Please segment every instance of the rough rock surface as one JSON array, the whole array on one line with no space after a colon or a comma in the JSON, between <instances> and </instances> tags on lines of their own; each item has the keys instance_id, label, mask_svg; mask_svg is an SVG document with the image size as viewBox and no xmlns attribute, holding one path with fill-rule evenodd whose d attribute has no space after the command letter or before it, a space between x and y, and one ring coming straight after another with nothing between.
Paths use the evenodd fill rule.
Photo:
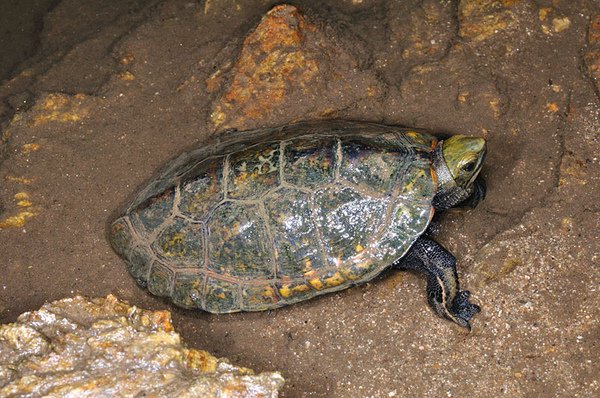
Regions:
<instances>
[{"instance_id":1,"label":"rough rock surface","mask_svg":"<svg viewBox=\"0 0 600 398\"><path fill-rule=\"evenodd\" d=\"M169 311L150 311L131 306L110 295L105 298L87 299L79 296L46 304L36 311L22 314L15 323L0 325L0 397L22 396L33 397L127 397L144 396L151 397L251 397L258 398L277 397L284 380L279 373L263 373L256 375L249 369L234 366L226 360L217 358L205 351L187 348L173 328Z\"/></svg>"},{"instance_id":2,"label":"rough rock surface","mask_svg":"<svg viewBox=\"0 0 600 398\"><path fill-rule=\"evenodd\" d=\"M435 131L485 136L490 148L483 172L488 188L487 199L472 211L452 211L445 214L437 240L457 255L460 280L483 310L474 319L471 335L434 316L426 304L424 280L419 274L392 272L369 284L272 312L218 316L173 309L173 317L184 340L259 370L281 369L287 380L281 394L287 397L423 396L600 397L598 281L600 277L600 179L599 0L405 0L296 0L291 8L272 0L144 1L139 0L90 2L61 0L44 15L38 51L0 85L0 319L6 323L48 301L79 294L98 297L113 293L145 308L162 309L165 303L139 289L104 237L111 217L165 162L228 127L244 128L274 126L308 118L340 118L406 125Z\"/></svg>"}]
</instances>

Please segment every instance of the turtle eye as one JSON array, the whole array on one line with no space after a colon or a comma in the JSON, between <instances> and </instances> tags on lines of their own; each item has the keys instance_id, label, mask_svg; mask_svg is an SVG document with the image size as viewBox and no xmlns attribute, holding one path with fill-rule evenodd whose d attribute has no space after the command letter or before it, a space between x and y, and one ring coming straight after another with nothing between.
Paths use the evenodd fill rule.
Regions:
<instances>
[{"instance_id":1,"label":"turtle eye","mask_svg":"<svg viewBox=\"0 0 600 398\"><path fill-rule=\"evenodd\" d=\"M471 161L462 166L462 170L468 173L470 173L474 171L476 164L476 162L475 161Z\"/></svg>"}]
</instances>

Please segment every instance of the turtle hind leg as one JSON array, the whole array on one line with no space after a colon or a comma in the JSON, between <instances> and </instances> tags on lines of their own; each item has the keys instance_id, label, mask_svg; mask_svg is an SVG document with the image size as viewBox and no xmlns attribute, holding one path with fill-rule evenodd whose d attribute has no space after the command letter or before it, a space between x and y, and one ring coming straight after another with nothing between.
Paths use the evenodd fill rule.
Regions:
<instances>
[{"instance_id":1,"label":"turtle hind leg","mask_svg":"<svg viewBox=\"0 0 600 398\"><path fill-rule=\"evenodd\" d=\"M432 239L422 236L413 245L407 255L392 265L398 268L413 269L427 274L427 289L428 301L433 310L442 317L450 320L470 330L469 320L480 311L480 307L469 302L469 291L460 291L456 268L456 260L452 254Z\"/></svg>"}]
</instances>

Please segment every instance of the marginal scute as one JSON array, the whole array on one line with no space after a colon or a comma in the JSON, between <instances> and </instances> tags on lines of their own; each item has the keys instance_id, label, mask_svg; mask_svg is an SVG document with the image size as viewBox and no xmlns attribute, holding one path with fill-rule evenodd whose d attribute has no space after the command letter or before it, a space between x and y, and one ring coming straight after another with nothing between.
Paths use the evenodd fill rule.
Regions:
<instances>
[{"instance_id":1,"label":"marginal scute","mask_svg":"<svg viewBox=\"0 0 600 398\"><path fill-rule=\"evenodd\" d=\"M179 273L175 275L174 280L172 298L174 303L179 306L186 308L203 308L202 298L203 299L205 276L202 274L191 274Z\"/></svg>"},{"instance_id":2,"label":"marginal scute","mask_svg":"<svg viewBox=\"0 0 600 398\"><path fill-rule=\"evenodd\" d=\"M152 260L150 253L143 246L139 245L132 248L129 255L129 271L133 277L142 282L147 282L150 267Z\"/></svg>"},{"instance_id":3,"label":"marginal scute","mask_svg":"<svg viewBox=\"0 0 600 398\"><path fill-rule=\"evenodd\" d=\"M153 294L159 296L169 296L171 293L174 275L170 268L159 261L155 261L151 265L149 278L148 279L148 290Z\"/></svg>"},{"instance_id":4,"label":"marginal scute","mask_svg":"<svg viewBox=\"0 0 600 398\"><path fill-rule=\"evenodd\" d=\"M277 280L276 285L277 291L284 301L286 305L295 303L306 300L310 298L315 296L315 290L303 279L297 279L292 281Z\"/></svg>"},{"instance_id":5,"label":"marginal scute","mask_svg":"<svg viewBox=\"0 0 600 398\"><path fill-rule=\"evenodd\" d=\"M242 299L242 310L247 311L258 311L272 308L277 306L278 298L275 286L268 284L262 285L248 285L242 286L241 301Z\"/></svg>"},{"instance_id":6,"label":"marginal scute","mask_svg":"<svg viewBox=\"0 0 600 398\"><path fill-rule=\"evenodd\" d=\"M227 202L218 206L212 215L208 223L208 256L209 260L208 269L223 275L231 275L243 279L269 279L274 278L274 269L270 254L272 250L269 243L265 222L261 216L258 205L235 202Z\"/></svg>"},{"instance_id":7,"label":"marginal scute","mask_svg":"<svg viewBox=\"0 0 600 398\"><path fill-rule=\"evenodd\" d=\"M413 201L430 201L435 194L437 187L432 176L430 167L428 165L424 167L412 167L404 174L402 184L401 183L400 195L412 198Z\"/></svg>"},{"instance_id":8,"label":"marginal scute","mask_svg":"<svg viewBox=\"0 0 600 398\"><path fill-rule=\"evenodd\" d=\"M433 209L430 203L412 203L399 200L396 204L392 212L390 221L378 243L378 250L374 251L374 255L381 261L390 263L403 256L410 247L416 238L422 234L426 229L433 214Z\"/></svg>"},{"instance_id":9,"label":"marginal scute","mask_svg":"<svg viewBox=\"0 0 600 398\"><path fill-rule=\"evenodd\" d=\"M294 189L285 188L277 191L265 199L265 207L274 242L278 269L277 277L282 278L286 277L293 278L311 271L321 269L324 265L320 242L318 238L317 231L311 215L311 195Z\"/></svg>"},{"instance_id":10,"label":"marginal scute","mask_svg":"<svg viewBox=\"0 0 600 398\"><path fill-rule=\"evenodd\" d=\"M209 277L208 277L206 282L205 293L205 310L215 313L226 313L234 311L239 311L239 287L237 284Z\"/></svg>"},{"instance_id":11,"label":"marginal scute","mask_svg":"<svg viewBox=\"0 0 600 398\"><path fill-rule=\"evenodd\" d=\"M279 184L279 166L280 158L279 141L271 144L256 146L248 149L231 155L229 159L229 170L227 190L227 197L233 199L254 199L259 197Z\"/></svg>"},{"instance_id":12,"label":"marginal scute","mask_svg":"<svg viewBox=\"0 0 600 398\"><path fill-rule=\"evenodd\" d=\"M120 255L126 258L129 258L128 252L133 244L133 237L130 229L126 221L125 217L121 217L112 223L110 230L110 240L113 247L116 252Z\"/></svg>"}]
</instances>

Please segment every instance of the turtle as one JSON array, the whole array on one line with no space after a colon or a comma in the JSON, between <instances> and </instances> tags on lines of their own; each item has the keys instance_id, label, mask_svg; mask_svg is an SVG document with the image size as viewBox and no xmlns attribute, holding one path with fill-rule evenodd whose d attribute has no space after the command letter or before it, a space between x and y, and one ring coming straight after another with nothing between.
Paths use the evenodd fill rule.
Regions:
<instances>
[{"instance_id":1,"label":"turtle","mask_svg":"<svg viewBox=\"0 0 600 398\"><path fill-rule=\"evenodd\" d=\"M136 196L109 228L109 238L115 251L124 258L133 277L154 295L170 298L175 305L219 314L232 312L270 310L370 281L389 268L416 270L426 273L428 304L440 316L470 329L470 320L481 308L469 301L469 291L460 290L454 256L434 240L431 225L433 215L454 206L474 207L485 197L485 183L480 173L486 152L486 142L483 138L458 135L441 137L423 130L364 122L334 121L313 121L247 131L230 130L171 161Z\"/></svg>"}]
</instances>

